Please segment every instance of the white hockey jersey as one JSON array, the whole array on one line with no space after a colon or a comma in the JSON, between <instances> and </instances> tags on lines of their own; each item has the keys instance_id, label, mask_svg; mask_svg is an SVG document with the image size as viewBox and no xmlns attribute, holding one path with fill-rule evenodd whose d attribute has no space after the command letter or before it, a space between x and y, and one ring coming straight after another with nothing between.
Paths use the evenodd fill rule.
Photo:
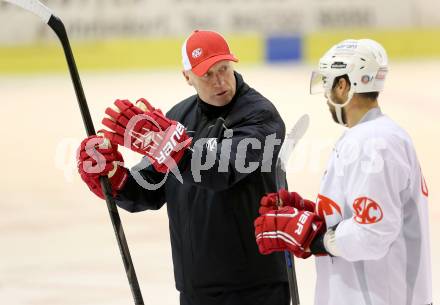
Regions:
<instances>
[{"instance_id":1,"label":"white hockey jersey","mask_svg":"<svg viewBox=\"0 0 440 305\"><path fill-rule=\"evenodd\" d=\"M317 277L315 305L426 305L432 303L432 294L428 207L428 190L411 140L407 133L389 118L381 113L380 108L374 108L368 112L358 124L345 132L336 145L321 183L320 192L317 199L317 210L325 219L327 227L338 225L336 229L336 245L342 256L335 257L325 256L316 258Z\"/></svg>"}]
</instances>

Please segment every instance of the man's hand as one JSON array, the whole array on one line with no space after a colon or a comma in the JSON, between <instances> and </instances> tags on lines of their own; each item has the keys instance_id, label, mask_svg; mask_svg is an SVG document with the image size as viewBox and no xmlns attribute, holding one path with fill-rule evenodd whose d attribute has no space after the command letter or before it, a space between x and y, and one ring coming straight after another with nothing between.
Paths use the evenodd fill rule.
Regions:
<instances>
[{"instance_id":1,"label":"man's hand","mask_svg":"<svg viewBox=\"0 0 440 305\"><path fill-rule=\"evenodd\" d=\"M275 251L282 251L286 250L291 252L296 256L302 258L308 258L311 254L310 249L310 245L314 238L324 230L325 226L323 220L313 213L308 211L302 211L292 207L284 207L279 210L273 210L257 218L254 223L255 227L255 234L260 253L265 254L269 254Z\"/></svg>"},{"instance_id":2,"label":"man's hand","mask_svg":"<svg viewBox=\"0 0 440 305\"><path fill-rule=\"evenodd\" d=\"M185 128L181 123L172 120L163 115L161 111L151 106L147 100L143 99L138 99L136 106L127 100L116 100L113 108L107 108L106 113L109 117L104 118L102 123L114 132L105 131L105 137L116 143L148 157L156 170L165 174L170 169L175 168L182 158L186 149L191 145L191 139L186 135Z\"/></svg>"},{"instance_id":3,"label":"man's hand","mask_svg":"<svg viewBox=\"0 0 440 305\"><path fill-rule=\"evenodd\" d=\"M311 212L315 212L316 204L310 200L304 199L296 192L289 192L285 189L281 189L276 193L271 193L267 194L261 198L259 211L260 215L262 215L272 210L276 209L280 207L288 206L293 207L299 210L303 210ZM278 204L278 197L280 202Z\"/></svg>"},{"instance_id":4,"label":"man's hand","mask_svg":"<svg viewBox=\"0 0 440 305\"><path fill-rule=\"evenodd\" d=\"M78 171L82 179L88 186L90 190L103 200L104 196L99 178L102 176L108 176L112 188L113 196L123 187L127 179L128 175L127 169L123 167L123 158L118 149L117 144L113 143L109 140L101 136L90 136L82 141L77 153L77 163Z\"/></svg>"}]
</instances>

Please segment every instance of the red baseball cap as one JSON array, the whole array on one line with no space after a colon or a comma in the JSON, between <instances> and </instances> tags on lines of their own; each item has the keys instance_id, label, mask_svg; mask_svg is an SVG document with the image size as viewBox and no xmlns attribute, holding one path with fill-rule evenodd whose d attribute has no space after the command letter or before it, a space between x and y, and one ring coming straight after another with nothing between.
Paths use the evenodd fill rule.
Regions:
<instances>
[{"instance_id":1,"label":"red baseball cap","mask_svg":"<svg viewBox=\"0 0 440 305\"><path fill-rule=\"evenodd\" d=\"M216 63L223 60L228 60L238 62L238 59L232 54L226 41L221 35L215 32L209 31L196 30L187 38L182 47L182 57L184 70L188 71L190 70L198 76L202 76Z\"/></svg>"}]
</instances>

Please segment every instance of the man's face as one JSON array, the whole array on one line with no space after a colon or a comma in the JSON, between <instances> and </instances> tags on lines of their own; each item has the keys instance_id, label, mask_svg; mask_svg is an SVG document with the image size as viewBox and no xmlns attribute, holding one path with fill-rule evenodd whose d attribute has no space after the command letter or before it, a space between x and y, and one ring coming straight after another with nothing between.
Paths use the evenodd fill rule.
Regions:
<instances>
[{"instance_id":1,"label":"man's face","mask_svg":"<svg viewBox=\"0 0 440 305\"><path fill-rule=\"evenodd\" d=\"M345 101L343 96L341 96L340 91L337 90L337 88L333 88L332 90L325 93L325 96L327 100L327 104L330 112L334 121L339 124L337 117L335 106L328 102L330 98L334 103L339 104L343 104ZM345 108L342 108L342 112L341 113L343 122L346 123L346 113Z\"/></svg>"},{"instance_id":2,"label":"man's face","mask_svg":"<svg viewBox=\"0 0 440 305\"><path fill-rule=\"evenodd\" d=\"M336 123L340 123L337 118L336 107L330 103L332 102L335 104L342 105L347 101L350 88L349 82L343 77L338 77L334 83L331 90L326 89L325 96L327 100L327 104L331 113L333 119ZM343 107L341 113L342 121L345 125L347 121L347 115L346 111L347 111L346 107Z\"/></svg>"},{"instance_id":3,"label":"man's face","mask_svg":"<svg viewBox=\"0 0 440 305\"><path fill-rule=\"evenodd\" d=\"M184 75L189 85L193 86L202 100L207 103L216 106L223 106L229 103L235 95L236 89L236 81L233 68L231 62L226 59L215 64L208 70L206 74L200 77L189 71L183 71Z\"/></svg>"}]
</instances>

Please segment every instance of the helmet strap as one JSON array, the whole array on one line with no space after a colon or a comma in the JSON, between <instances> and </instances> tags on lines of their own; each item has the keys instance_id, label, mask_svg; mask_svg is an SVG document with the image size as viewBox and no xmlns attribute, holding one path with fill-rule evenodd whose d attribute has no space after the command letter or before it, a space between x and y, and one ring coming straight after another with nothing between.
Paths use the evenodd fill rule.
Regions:
<instances>
[{"instance_id":1,"label":"helmet strap","mask_svg":"<svg viewBox=\"0 0 440 305\"><path fill-rule=\"evenodd\" d=\"M347 98L347 99L343 104L339 104L334 102L331 97L331 92L327 92L327 95L329 103L335 107L336 116L339 124L344 125L342 126L347 126L347 124L343 119L343 108L348 105L351 101L354 93L354 91L351 87Z\"/></svg>"}]
</instances>

